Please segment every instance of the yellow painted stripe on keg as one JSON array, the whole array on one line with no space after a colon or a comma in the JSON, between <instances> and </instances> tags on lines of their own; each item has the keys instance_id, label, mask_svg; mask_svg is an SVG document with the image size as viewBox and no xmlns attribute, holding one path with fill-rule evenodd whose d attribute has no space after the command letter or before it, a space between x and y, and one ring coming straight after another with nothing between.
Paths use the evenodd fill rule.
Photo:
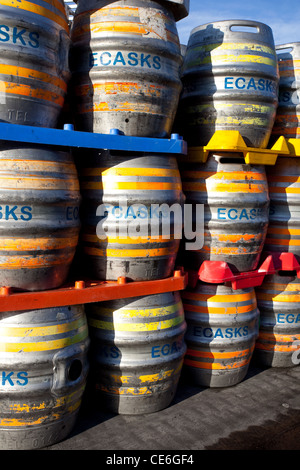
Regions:
<instances>
[{"instance_id":1,"label":"yellow painted stripe on keg","mask_svg":"<svg viewBox=\"0 0 300 470\"><path fill-rule=\"evenodd\" d=\"M247 183L236 183L233 181L229 181L226 183L222 183L216 182L212 180L207 179L206 183L192 182L187 182L183 183L183 191L199 191L206 192L209 187L209 191L224 192L233 193L237 192L250 193L261 193L267 191L267 184L256 184L250 181Z\"/></svg>"},{"instance_id":2,"label":"yellow painted stripe on keg","mask_svg":"<svg viewBox=\"0 0 300 470\"><path fill-rule=\"evenodd\" d=\"M191 67L196 66L202 64L210 64L213 62L214 66L220 63L228 63L232 64L241 63L249 63L262 64L269 65L277 69L277 60L273 51L272 57L267 57L262 55L246 54L222 54L223 50L217 46L210 54L203 57L199 56L194 60L189 61L185 65L185 70Z\"/></svg>"},{"instance_id":3,"label":"yellow painted stripe on keg","mask_svg":"<svg viewBox=\"0 0 300 470\"><path fill-rule=\"evenodd\" d=\"M100 189L121 190L135 190L139 191L146 190L160 191L169 190L182 190L181 182L176 183L158 182L119 182L108 180L106 183L105 179L103 182L85 182L81 183L81 189Z\"/></svg>"},{"instance_id":4,"label":"yellow painted stripe on keg","mask_svg":"<svg viewBox=\"0 0 300 470\"><path fill-rule=\"evenodd\" d=\"M157 331L171 328L182 324L184 320L182 316L178 316L169 320L163 320L154 322L150 322L142 323L143 322L135 323L128 323L108 322L94 319L89 317L88 322L90 326L99 329L111 331L124 332L138 332Z\"/></svg>"},{"instance_id":5,"label":"yellow painted stripe on keg","mask_svg":"<svg viewBox=\"0 0 300 470\"><path fill-rule=\"evenodd\" d=\"M94 256L106 257L119 258L144 258L165 256L169 256L177 252L177 248L174 253L169 247L165 248L158 248L150 249L152 248L132 249L99 249L91 247L84 247L84 252L89 255Z\"/></svg>"},{"instance_id":6,"label":"yellow painted stripe on keg","mask_svg":"<svg viewBox=\"0 0 300 470\"><path fill-rule=\"evenodd\" d=\"M0 238L0 251L16 251L20 250L27 251L50 250L67 249L65 248L76 247L78 242L78 235L74 236L70 236L69 238Z\"/></svg>"},{"instance_id":7,"label":"yellow painted stripe on keg","mask_svg":"<svg viewBox=\"0 0 300 470\"><path fill-rule=\"evenodd\" d=\"M289 303L300 302L300 294L295 294L289 295L281 294L281 293L277 295L273 293L272 294L264 293L260 292L259 296L259 300L264 300L278 302L285 302Z\"/></svg>"},{"instance_id":8,"label":"yellow painted stripe on keg","mask_svg":"<svg viewBox=\"0 0 300 470\"><path fill-rule=\"evenodd\" d=\"M207 301L224 304L225 303L231 303L242 302L255 299L255 295L254 291L246 293L241 294L223 295L216 295L201 293L191 292L187 291L183 291L181 295L183 299L187 299L196 300L207 302Z\"/></svg>"},{"instance_id":9,"label":"yellow painted stripe on keg","mask_svg":"<svg viewBox=\"0 0 300 470\"><path fill-rule=\"evenodd\" d=\"M178 169L159 168L155 167L150 168L146 167L142 168L134 167L114 167L105 169L102 173L102 177L111 176L143 176L166 177L173 177L180 178L180 174ZM86 169L86 175L92 175L99 174L97 169L92 168L90 169Z\"/></svg>"},{"instance_id":10,"label":"yellow painted stripe on keg","mask_svg":"<svg viewBox=\"0 0 300 470\"><path fill-rule=\"evenodd\" d=\"M99 244L105 244L109 243L114 244L119 244L134 245L138 243L144 244L147 243L166 243L173 242L177 243L174 238L174 235L171 234L166 237L161 236L163 235L155 236L147 236L143 237L137 236L131 236L127 238L117 237L106 236L103 240L98 238L97 235L83 234L81 237L82 240L87 242ZM0 241L1 243L1 238Z\"/></svg>"},{"instance_id":11,"label":"yellow painted stripe on keg","mask_svg":"<svg viewBox=\"0 0 300 470\"><path fill-rule=\"evenodd\" d=\"M231 180L230 183L231 185L234 180L240 181L241 180L246 180L252 183L254 181L266 181L266 178L264 174L256 172L243 171L239 172L230 172L224 171L218 172L214 171L210 172L206 171L182 171L182 178L191 178L198 179L202 178L206 179L211 178L217 180L225 180L223 179Z\"/></svg>"},{"instance_id":12,"label":"yellow painted stripe on keg","mask_svg":"<svg viewBox=\"0 0 300 470\"><path fill-rule=\"evenodd\" d=\"M60 420L64 415L72 413L78 410L81 405L82 399L79 399L78 401L65 409L65 408L60 412L52 413L52 409L46 409L46 414L37 418L31 415L26 418L0 418L0 430L2 426L3 427L24 427L40 425L46 424L50 425L54 422Z\"/></svg>"},{"instance_id":13,"label":"yellow painted stripe on keg","mask_svg":"<svg viewBox=\"0 0 300 470\"><path fill-rule=\"evenodd\" d=\"M37 87L22 84L18 84L4 81L0 81L0 90L8 94L12 94L30 97L30 98L34 98L51 102L57 104L61 107L64 103L64 96L62 96L57 93L51 92L47 90L36 88Z\"/></svg>"},{"instance_id":14,"label":"yellow painted stripe on keg","mask_svg":"<svg viewBox=\"0 0 300 470\"><path fill-rule=\"evenodd\" d=\"M39 176L33 177L22 176L22 178L12 177L4 177L0 177L0 187L3 189L24 190L28 189L33 190L66 190L79 191L79 183L77 179L61 178L47 178Z\"/></svg>"},{"instance_id":15,"label":"yellow painted stripe on keg","mask_svg":"<svg viewBox=\"0 0 300 470\"><path fill-rule=\"evenodd\" d=\"M237 247L232 247L234 246L228 247L216 247L212 246L204 245L201 250L196 250L200 252L205 252L213 254L220 255L222 254L235 256L236 255L245 255L247 256L251 254L257 254L259 250L251 251L250 252L249 248L239 246ZM242 239L242 234L241 237Z\"/></svg>"},{"instance_id":16,"label":"yellow painted stripe on keg","mask_svg":"<svg viewBox=\"0 0 300 470\"><path fill-rule=\"evenodd\" d=\"M107 316L114 316L112 315L122 316L123 318L148 317L152 317L173 315L173 314L182 311L182 303L177 303L172 305L164 307L145 309L122 309L115 310L112 308L107 308L101 307L99 310L99 314Z\"/></svg>"},{"instance_id":17,"label":"yellow painted stripe on keg","mask_svg":"<svg viewBox=\"0 0 300 470\"><path fill-rule=\"evenodd\" d=\"M57 14L53 13L48 9L31 2L23 0L17 2L17 6L15 0L1 0L1 6L8 6L13 8L17 8L23 10L28 11L32 13L40 15L49 19L53 21L61 26L69 33L69 27L66 18L63 18Z\"/></svg>"},{"instance_id":18,"label":"yellow painted stripe on keg","mask_svg":"<svg viewBox=\"0 0 300 470\"><path fill-rule=\"evenodd\" d=\"M63 173L67 175L74 175L77 179L77 171L75 166L73 162L67 163L56 162L54 161L40 160L20 159L10 158L8 159L0 157L0 176L3 171L10 171L14 172L18 171L35 172L37 171L42 172L56 172ZM34 176L32 173L30 176Z\"/></svg>"},{"instance_id":19,"label":"yellow painted stripe on keg","mask_svg":"<svg viewBox=\"0 0 300 470\"><path fill-rule=\"evenodd\" d=\"M0 352L9 353L33 353L45 351L56 350L68 347L78 343L88 338L88 332L86 326L84 326L79 329L79 333L71 337L64 338L57 340L37 342L22 342L18 343L8 342L7 338L3 338L0 344Z\"/></svg>"},{"instance_id":20,"label":"yellow painted stripe on keg","mask_svg":"<svg viewBox=\"0 0 300 470\"><path fill-rule=\"evenodd\" d=\"M43 254L39 256L27 255L10 256L2 257L7 261L3 262L0 262L0 269L34 269L45 268L64 264L68 264L72 261L74 256L74 252L70 253L64 253L64 250L59 256L51 254Z\"/></svg>"},{"instance_id":21,"label":"yellow painted stripe on keg","mask_svg":"<svg viewBox=\"0 0 300 470\"><path fill-rule=\"evenodd\" d=\"M110 106L110 103L106 102L94 103L92 107L88 107L85 103L79 106L79 113L85 114L83 113L100 112L102 113L107 112L125 112L146 113L152 115L157 115L158 113L154 110L153 105L145 102L136 103L138 102L133 103L127 102L118 102L117 106L114 101L114 106Z\"/></svg>"},{"instance_id":22,"label":"yellow painted stripe on keg","mask_svg":"<svg viewBox=\"0 0 300 470\"><path fill-rule=\"evenodd\" d=\"M85 385L83 384L69 394L64 396L58 397L51 404L51 410L55 410L56 408L65 407L67 406L69 410L70 409L75 406L77 407L78 400L81 400L82 395L85 389ZM25 403L22 401L18 403L10 403L8 406L8 410L16 414L19 413L30 413L42 410L49 410L49 403L41 401L42 402L29 403Z\"/></svg>"},{"instance_id":23,"label":"yellow painted stripe on keg","mask_svg":"<svg viewBox=\"0 0 300 470\"><path fill-rule=\"evenodd\" d=\"M177 368L177 370L172 369L167 371L163 371L155 374L143 375L139 376L139 381L140 379L141 383L145 383L147 382L151 384L152 383L160 382L166 380L170 378L172 378L179 373L182 367L182 364L179 365L181 366Z\"/></svg>"},{"instance_id":24,"label":"yellow painted stripe on keg","mask_svg":"<svg viewBox=\"0 0 300 470\"><path fill-rule=\"evenodd\" d=\"M51 84L60 88L65 92L67 91L67 85L65 81L56 76L37 70L19 66L15 66L1 63L0 68L1 75L10 75L18 77L27 78L41 81L44 83Z\"/></svg>"},{"instance_id":25,"label":"yellow painted stripe on keg","mask_svg":"<svg viewBox=\"0 0 300 470\"><path fill-rule=\"evenodd\" d=\"M213 314L220 315L218 314L225 315L233 315L245 313L253 311L256 307L256 305L250 304L245 306L229 307L217 307L196 305L183 303L183 305L185 312L192 311L192 312L196 312L200 314L207 314L211 315Z\"/></svg>"},{"instance_id":26,"label":"yellow painted stripe on keg","mask_svg":"<svg viewBox=\"0 0 300 470\"><path fill-rule=\"evenodd\" d=\"M115 395L130 395L134 396L152 394L153 392L147 387L129 387L123 388L111 386L106 386L102 384L96 384L96 389L100 390L107 393Z\"/></svg>"},{"instance_id":27,"label":"yellow painted stripe on keg","mask_svg":"<svg viewBox=\"0 0 300 470\"><path fill-rule=\"evenodd\" d=\"M82 327L87 327L85 318L81 318L72 322L53 325L47 325L35 327L31 325L26 327L22 326L0 326L0 336L5 337L5 342L8 338L21 337L27 337L25 338L46 336L59 335L64 334L77 329L82 329Z\"/></svg>"}]
</instances>

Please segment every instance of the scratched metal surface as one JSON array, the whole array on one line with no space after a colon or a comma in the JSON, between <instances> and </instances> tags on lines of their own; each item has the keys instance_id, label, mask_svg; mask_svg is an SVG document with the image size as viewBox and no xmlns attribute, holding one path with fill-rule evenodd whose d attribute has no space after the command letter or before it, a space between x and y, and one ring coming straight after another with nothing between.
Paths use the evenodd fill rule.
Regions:
<instances>
[{"instance_id":1,"label":"scratched metal surface","mask_svg":"<svg viewBox=\"0 0 300 470\"><path fill-rule=\"evenodd\" d=\"M88 400L84 401L83 408L72 434L64 441L45 449L48 450L174 450L257 450L300 450L300 367L281 369L273 368L263 369L251 363L246 379L232 387L217 389L195 387L182 380L173 403L167 408L159 412L140 416L117 415L96 409Z\"/></svg>"}]
</instances>

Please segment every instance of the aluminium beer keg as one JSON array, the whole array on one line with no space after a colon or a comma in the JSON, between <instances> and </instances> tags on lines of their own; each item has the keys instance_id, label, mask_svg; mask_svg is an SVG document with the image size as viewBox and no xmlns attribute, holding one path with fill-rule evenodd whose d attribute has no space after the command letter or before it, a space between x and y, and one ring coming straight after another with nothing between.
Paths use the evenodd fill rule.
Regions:
<instances>
[{"instance_id":1,"label":"aluminium beer keg","mask_svg":"<svg viewBox=\"0 0 300 470\"><path fill-rule=\"evenodd\" d=\"M74 106L74 118L78 130L109 134L110 129L118 129L128 135L151 137L166 137L170 135L178 104L180 92L182 87L179 72L182 62L179 39L175 20L170 6L171 2L161 2L138 0L114 1L79 0L71 33L72 43L70 65L72 73L72 90Z\"/></svg>"},{"instance_id":2,"label":"aluminium beer keg","mask_svg":"<svg viewBox=\"0 0 300 470\"><path fill-rule=\"evenodd\" d=\"M261 364L267 367L294 367L300 363L300 315L299 311L300 291L300 282L295 272L290 272L286 271L271 275L266 276L261 286L256 287L256 292L258 307L260 311L260 320L259 335L256 342L254 356Z\"/></svg>"},{"instance_id":3,"label":"aluminium beer keg","mask_svg":"<svg viewBox=\"0 0 300 470\"><path fill-rule=\"evenodd\" d=\"M265 148L268 144L275 118L278 101L278 83L279 79L276 52L271 28L265 24L253 21L241 20L226 20L214 22L196 27L191 32L182 70L182 79L183 87L177 114L175 131L181 134L190 146L203 146L207 144L216 130L238 130L249 147L256 147Z\"/></svg>"},{"instance_id":4,"label":"aluminium beer keg","mask_svg":"<svg viewBox=\"0 0 300 470\"><path fill-rule=\"evenodd\" d=\"M269 208L269 197L267 180L264 165L251 165L245 164L244 159L239 157L234 153L230 159L230 154L214 153L209 156L206 163L189 162L180 164L183 191L186 197L186 205L191 204L194 208L199 204L204 204L203 237L203 247L197 250L189 249L184 252L183 261L186 268L198 270L202 262L208 260L226 262L233 271L244 272L256 269L263 248L268 226ZM197 212L193 210L193 217Z\"/></svg>"},{"instance_id":5,"label":"aluminium beer keg","mask_svg":"<svg viewBox=\"0 0 300 470\"><path fill-rule=\"evenodd\" d=\"M185 337L187 348L183 369L187 376L197 385L208 387L225 387L234 385L242 381L247 373L253 353L258 332L258 321L259 315L254 288L239 289L234 290L230 287L223 285L206 284L199 282L195 288L185 290L181 294L187 325L187 331Z\"/></svg>"},{"instance_id":6,"label":"aluminium beer keg","mask_svg":"<svg viewBox=\"0 0 300 470\"><path fill-rule=\"evenodd\" d=\"M84 156L78 168L82 198L81 216L82 230L80 241L80 253L89 271L95 279L116 280L120 275L136 281L160 279L170 276L173 271L182 234L183 212L182 207L184 200L180 175L175 157L165 154L122 154L121 152L95 151Z\"/></svg>"},{"instance_id":7,"label":"aluminium beer keg","mask_svg":"<svg viewBox=\"0 0 300 470\"><path fill-rule=\"evenodd\" d=\"M63 0L37 0L33 1L23 0L6 0L0 4L0 41L1 47L0 58L1 62L0 79L0 121L18 124L46 127L55 127L62 109L70 75L68 63L68 56L70 44L69 29Z\"/></svg>"},{"instance_id":8,"label":"aluminium beer keg","mask_svg":"<svg viewBox=\"0 0 300 470\"><path fill-rule=\"evenodd\" d=\"M182 367L183 359L186 349L184 341L184 335L186 326L182 304L178 291L90 304L86 306L91 341L90 358L90 370L89 383L92 396L107 409L120 414L140 414L156 412L169 406L175 395Z\"/></svg>"},{"instance_id":9,"label":"aluminium beer keg","mask_svg":"<svg viewBox=\"0 0 300 470\"><path fill-rule=\"evenodd\" d=\"M272 140L276 140L277 137L283 136L287 138L300 138L300 132L299 122L300 118L299 94L300 80L300 42L285 44L276 47L276 51L278 60L279 72L279 99L276 117L272 132Z\"/></svg>"},{"instance_id":10,"label":"aluminium beer keg","mask_svg":"<svg viewBox=\"0 0 300 470\"><path fill-rule=\"evenodd\" d=\"M89 345L88 328L85 313L82 306L58 307L27 311L0 313L0 333L1 337L0 354L1 371L0 396L0 450L30 450L37 449L51 445L64 439L71 431L76 421L86 384L88 369L87 353Z\"/></svg>"},{"instance_id":11,"label":"aluminium beer keg","mask_svg":"<svg viewBox=\"0 0 300 470\"><path fill-rule=\"evenodd\" d=\"M274 165L266 169L269 190L270 204L270 208L268 229L264 247L264 252L290 252L300 256L300 218L299 214L300 194L300 184L299 179L300 163L299 158L287 157L279 157Z\"/></svg>"},{"instance_id":12,"label":"aluminium beer keg","mask_svg":"<svg viewBox=\"0 0 300 470\"><path fill-rule=\"evenodd\" d=\"M7 144L1 146L0 157L0 285L29 290L33 291L57 288L65 282L77 247L80 227L79 213L80 195L77 171L70 153L59 149L27 144Z\"/></svg>"}]
</instances>

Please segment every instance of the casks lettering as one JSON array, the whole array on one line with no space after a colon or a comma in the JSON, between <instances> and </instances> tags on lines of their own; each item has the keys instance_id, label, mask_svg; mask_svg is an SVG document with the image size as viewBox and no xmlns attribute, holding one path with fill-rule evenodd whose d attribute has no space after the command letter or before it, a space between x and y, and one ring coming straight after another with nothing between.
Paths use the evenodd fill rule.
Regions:
<instances>
[{"instance_id":1,"label":"casks lettering","mask_svg":"<svg viewBox=\"0 0 300 470\"><path fill-rule=\"evenodd\" d=\"M220 220L228 220L226 219L235 220L243 220L241 219L253 220L258 217L262 216L262 209L260 208L245 209L229 208L231 209L223 208L218 208L217 211L217 218Z\"/></svg>"},{"instance_id":2,"label":"casks lettering","mask_svg":"<svg viewBox=\"0 0 300 470\"><path fill-rule=\"evenodd\" d=\"M199 337L212 338L228 338L228 339L241 337L240 338L248 336L249 332L248 326L241 327L235 328L230 327L225 329L219 328L218 327L215 331L212 327L207 327L195 326L194 329L194 335Z\"/></svg>"},{"instance_id":3,"label":"casks lettering","mask_svg":"<svg viewBox=\"0 0 300 470\"><path fill-rule=\"evenodd\" d=\"M0 220L17 220L30 221L32 218L32 207L28 206L16 206L18 205L12 206L7 205L5 206L0 206Z\"/></svg>"},{"instance_id":4,"label":"casks lettering","mask_svg":"<svg viewBox=\"0 0 300 470\"><path fill-rule=\"evenodd\" d=\"M155 55L133 52L124 53L119 51L114 54L108 51L105 51L100 53L95 52L90 54L89 59L89 63L90 67L105 66L130 66L134 67L138 66L148 68L150 69L153 68L158 70L161 69L161 59L159 56Z\"/></svg>"},{"instance_id":5,"label":"casks lettering","mask_svg":"<svg viewBox=\"0 0 300 470\"><path fill-rule=\"evenodd\" d=\"M14 385L24 386L28 384L28 373L26 372L20 372L16 373L12 371L11 372L7 372L3 371L0 375L0 382L2 386L16 386Z\"/></svg>"},{"instance_id":6,"label":"casks lettering","mask_svg":"<svg viewBox=\"0 0 300 470\"><path fill-rule=\"evenodd\" d=\"M277 88L277 84L274 81L261 78L256 80L254 77L249 78L241 77L236 78L232 76L227 78L226 76L224 86L225 89L254 90L264 91L272 93L276 92Z\"/></svg>"}]
</instances>

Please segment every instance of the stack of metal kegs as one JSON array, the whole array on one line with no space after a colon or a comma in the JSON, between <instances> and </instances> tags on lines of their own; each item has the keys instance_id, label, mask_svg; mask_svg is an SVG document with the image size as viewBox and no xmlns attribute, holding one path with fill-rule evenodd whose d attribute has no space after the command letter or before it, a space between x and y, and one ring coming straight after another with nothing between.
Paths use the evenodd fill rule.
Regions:
<instances>
[{"instance_id":1,"label":"stack of metal kegs","mask_svg":"<svg viewBox=\"0 0 300 470\"><path fill-rule=\"evenodd\" d=\"M87 375L88 328L83 306L77 306L0 313L1 346L0 351L1 372L0 405L0 449L30 449L42 447L64 438L73 427L81 401ZM0 229L0 285L18 290L39 291L58 288L66 281L76 248L79 234L78 210L80 201L79 181L74 163L70 154L57 148L2 141L0 152L0 198L1 202ZM68 59L70 40L65 8L62 0L45 0L1 2L0 9L1 32L0 122L50 128L56 127L62 108L69 78Z\"/></svg>"},{"instance_id":2,"label":"stack of metal kegs","mask_svg":"<svg viewBox=\"0 0 300 470\"><path fill-rule=\"evenodd\" d=\"M70 61L72 74L70 100L76 130L94 133L155 138L170 138L182 87L180 77L182 59L176 22L188 14L188 2L167 0L157 2L149 0L120 1L78 0L71 32L72 43ZM79 153L77 159L82 199L81 215L82 229L79 246L79 264L91 278L106 281L115 281L123 277L129 281L150 281L169 277L173 272L180 242L171 233L163 238L161 231L161 218L157 213L157 205L182 205L184 201L181 180L176 158L172 155L162 153L128 152L125 147L122 151L90 150ZM171 292L161 294L114 300L86 305L91 343L90 358L89 392L101 406L118 413L137 414L156 411L167 406L174 397L186 349L183 339L186 327L180 294ZM154 225L156 236L151 232Z\"/></svg>"},{"instance_id":3,"label":"stack of metal kegs","mask_svg":"<svg viewBox=\"0 0 300 470\"><path fill-rule=\"evenodd\" d=\"M269 224L264 248L264 252L280 258L288 253L292 256L290 269L279 270L274 274L266 276L262 285L256 289L258 305L260 312L260 333L256 344L255 355L262 365L274 367L293 367L299 364L300 328L299 302L300 298L299 264L300 248L300 222L299 215L300 193L299 181L300 169L300 156L298 140L300 136L299 120L300 116L299 104L300 62L300 43L290 43L276 47L280 77L279 86L279 100L276 118L271 137L272 142L281 137L285 138L290 151L288 155L277 158L276 165L266 167L269 189L270 203Z\"/></svg>"},{"instance_id":4,"label":"stack of metal kegs","mask_svg":"<svg viewBox=\"0 0 300 470\"><path fill-rule=\"evenodd\" d=\"M225 263L233 273L246 273L255 270L258 266L266 238L269 218L269 195L267 175L263 164L246 164L243 152L222 152L223 140L229 132L238 133L249 148L267 149L275 119L278 102L278 66L272 31L267 25L253 21L237 20L227 20L199 26L192 30L186 50L182 72L183 87L176 120L176 129L188 143L189 149L204 148L218 132L219 138L219 150L211 152L204 163L192 158L181 161L180 168L186 203L193 206L204 205L203 246L195 250L191 248L180 253L185 269L197 272L204 261ZM184 292L182 296L187 325L186 341L187 351L184 362L184 370L199 386L226 387L240 382L246 375L253 355L258 334L259 314L254 287L235 289L228 282L208 283L199 281Z\"/></svg>"}]
</instances>

